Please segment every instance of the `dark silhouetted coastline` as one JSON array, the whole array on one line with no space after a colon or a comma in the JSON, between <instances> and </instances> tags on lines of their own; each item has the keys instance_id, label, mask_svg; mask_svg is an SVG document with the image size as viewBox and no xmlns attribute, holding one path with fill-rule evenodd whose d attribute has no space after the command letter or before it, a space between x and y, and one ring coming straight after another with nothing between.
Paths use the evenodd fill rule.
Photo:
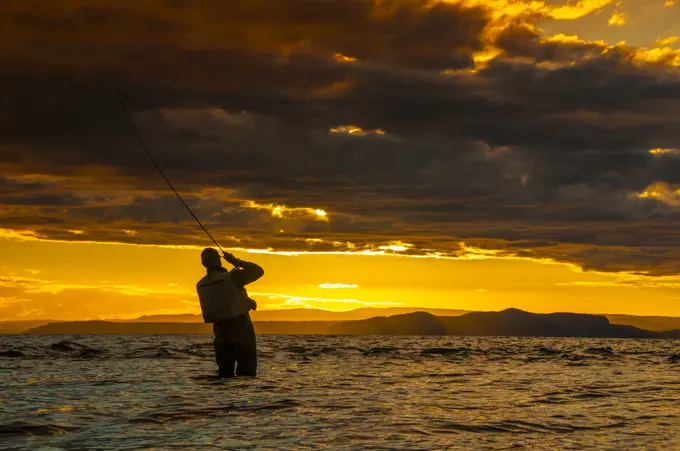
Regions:
<instances>
[{"instance_id":1,"label":"dark silhouetted coastline","mask_svg":"<svg viewBox=\"0 0 680 451\"><path fill-rule=\"evenodd\" d=\"M254 321L257 334L330 335L420 335L550 337L631 338L680 338L680 330L659 331L647 330L629 325L612 324L606 316L568 313L537 314L515 309L509 309L498 312L473 312L458 316L436 316L426 312L417 312L387 316L378 316L361 320L343 321ZM26 334L208 334L212 331L210 325L196 322L136 322L80 321L76 322L56 322L25 330Z\"/></svg>"}]
</instances>

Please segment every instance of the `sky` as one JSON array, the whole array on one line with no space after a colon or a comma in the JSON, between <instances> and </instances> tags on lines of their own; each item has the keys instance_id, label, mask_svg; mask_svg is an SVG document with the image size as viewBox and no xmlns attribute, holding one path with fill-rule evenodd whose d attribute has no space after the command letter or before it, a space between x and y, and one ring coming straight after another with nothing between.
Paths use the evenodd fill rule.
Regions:
<instances>
[{"instance_id":1,"label":"sky","mask_svg":"<svg viewBox=\"0 0 680 451\"><path fill-rule=\"evenodd\" d=\"M116 82L138 132L179 192L223 247L264 267L265 277L248 288L262 309L415 306L489 311L515 307L537 312L619 313L680 316L680 232L680 3L669 0L533 0L404 0L312 1L238 0L60 1L4 0L0 10L0 320L130 318L146 314L199 313L194 283L203 275L199 251L211 243L158 174L131 129L117 95Z\"/></svg>"}]
</instances>

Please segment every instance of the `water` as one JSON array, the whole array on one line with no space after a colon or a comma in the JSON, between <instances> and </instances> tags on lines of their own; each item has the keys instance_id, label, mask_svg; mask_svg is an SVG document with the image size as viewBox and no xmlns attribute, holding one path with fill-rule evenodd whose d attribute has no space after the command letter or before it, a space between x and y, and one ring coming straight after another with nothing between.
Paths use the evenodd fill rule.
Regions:
<instances>
[{"instance_id":1,"label":"water","mask_svg":"<svg viewBox=\"0 0 680 451\"><path fill-rule=\"evenodd\" d=\"M680 341L660 340L533 339L521 338L270 336L258 336L260 350L259 377L216 381L206 377L215 372L210 336L0 336L0 449L180 449L397 449L401 450L480 449L679 449L680 440Z\"/></svg>"}]
</instances>

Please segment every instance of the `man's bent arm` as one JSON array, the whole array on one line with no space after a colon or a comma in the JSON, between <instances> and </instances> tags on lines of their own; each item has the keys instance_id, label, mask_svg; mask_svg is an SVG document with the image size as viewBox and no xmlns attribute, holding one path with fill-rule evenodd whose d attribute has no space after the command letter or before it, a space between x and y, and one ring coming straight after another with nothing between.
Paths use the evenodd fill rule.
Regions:
<instances>
[{"instance_id":1,"label":"man's bent arm","mask_svg":"<svg viewBox=\"0 0 680 451\"><path fill-rule=\"evenodd\" d=\"M231 271L231 275L234 282L241 286L245 286L261 278L264 274L264 269L255 263L239 260L238 265L239 266Z\"/></svg>"}]
</instances>

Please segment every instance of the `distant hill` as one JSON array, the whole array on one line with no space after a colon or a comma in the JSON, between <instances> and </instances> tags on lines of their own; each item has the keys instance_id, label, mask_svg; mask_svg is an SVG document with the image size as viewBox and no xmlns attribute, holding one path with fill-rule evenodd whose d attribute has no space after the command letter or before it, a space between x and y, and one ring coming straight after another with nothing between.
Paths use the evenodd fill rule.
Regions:
<instances>
[{"instance_id":1,"label":"distant hill","mask_svg":"<svg viewBox=\"0 0 680 451\"><path fill-rule=\"evenodd\" d=\"M417 312L349 321L254 321L256 332L260 334L322 334L345 335L446 335L471 336L564 337L635 338L680 338L680 330L662 332L645 330L633 326L612 324L605 316L567 313L537 314L514 309L509 309L499 312L473 312L458 316L436 316L426 312ZM212 334L211 325L199 323L164 323L160 322L128 323L101 321L53 323L34 328L25 333L33 334Z\"/></svg>"},{"instance_id":2,"label":"distant hill","mask_svg":"<svg viewBox=\"0 0 680 451\"><path fill-rule=\"evenodd\" d=\"M471 311L452 309L440 309L409 307L398 307L396 308L362 308L341 312L328 311L319 309L304 309L260 310L251 312L252 321L343 321L367 319L378 316L390 316L418 312L426 312L436 316L460 316ZM680 317L644 316L617 314L601 314L609 319L612 324L629 325L652 331L664 331L680 329ZM168 323L203 323L201 314L175 314L173 315L146 315L133 319L116 319L104 320L112 322L134 323L138 322L145 323L157 322ZM18 333L29 328L56 321L50 320L39 320L35 321L0 322L0 332L4 329L15 331L3 333Z\"/></svg>"},{"instance_id":3,"label":"distant hill","mask_svg":"<svg viewBox=\"0 0 680 451\"><path fill-rule=\"evenodd\" d=\"M110 319L104 321L120 323L204 323L201 314L171 314L169 315L144 315L138 318L130 319Z\"/></svg>"},{"instance_id":4,"label":"distant hill","mask_svg":"<svg viewBox=\"0 0 680 451\"><path fill-rule=\"evenodd\" d=\"M466 314L473 313L483 315L494 312L470 312L462 310L398 307L400 308L363 308L342 312L335 312L317 309L260 310L250 313L255 324L263 323L259 327L267 332L259 333L277 333L270 330L289 330L298 326L285 326L279 323L288 322L304 324L304 330L315 331L310 333L331 333L323 329L333 323L375 319L371 327L376 327L376 331L401 329L394 324L401 319L378 319L420 312L427 313L438 318L448 318L452 320ZM86 328L85 323L97 324L107 330L167 330L171 333L195 333L194 330L204 330L190 325L203 325L201 314L181 314L179 315L147 315L127 320L114 319L110 320L82 322L68 322L48 320L14 321L0 321L0 334L20 334L51 323L61 324L57 328L62 329L64 324L71 324L71 327ZM607 318L612 325L629 326L653 332L680 330L680 318L672 317L624 315L616 314L606 314L604 315L581 315ZM429 318L421 317L407 327L433 331L438 329ZM109 328L103 324L153 324L155 323L167 325L155 327L151 329L147 326L132 328ZM170 324L186 324L189 326L170 326ZM469 317L464 321L472 321L476 316ZM324 324L312 325L311 322L323 322ZM447 319L442 326L449 327ZM56 330L54 327L40 330ZM350 327L364 327L358 325Z\"/></svg>"},{"instance_id":5,"label":"distant hill","mask_svg":"<svg viewBox=\"0 0 680 451\"><path fill-rule=\"evenodd\" d=\"M255 321L275 322L288 321L300 322L311 321L341 321L365 319L377 316L387 316L421 311L425 311L438 316L457 316L469 312L464 310L448 309L432 309L412 307L400 307L398 308L362 308L341 312L336 312L317 309L304 309L260 310L251 312L251 318ZM104 319L100 321L111 323L203 323L202 315L198 314L171 314L169 315L146 315L132 319ZM40 326L51 323L62 323L67 321L51 320L35 320L33 321L0 321L0 334L20 334Z\"/></svg>"},{"instance_id":6,"label":"distant hill","mask_svg":"<svg viewBox=\"0 0 680 451\"><path fill-rule=\"evenodd\" d=\"M57 335L86 335L91 334L104 335L127 334L213 334L212 325L201 323L167 323L157 322L139 323L99 321L78 321L76 322L55 322L28 330L23 333L30 334ZM298 322L284 321L268 321L266 322L254 322L256 333L261 334L286 334L290 335L305 334L323 335L329 333L330 326L337 324L337 322L311 321Z\"/></svg>"},{"instance_id":7,"label":"distant hill","mask_svg":"<svg viewBox=\"0 0 680 451\"><path fill-rule=\"evenodd\" d=\"M530 337L589 337L612 338L680 338L680 330L664 332L649 331L626 325L613 325L605 316L567 313L537 314L515 309L508 309L500 312L474 312L456 317L438 317L422 312L338 323L329 328L329 333L343 335L446 335L469 336L507 336Z\"/></svg>"},{"instance_id":8,"label":"distant hill","mask_svg":"<svg viewBox=\"0 0 680 451\"><path fill-rule=\"evenodd\" d=\"M379 315L386 316L424 311L439 316L458 316L469 312L464 310L448 309L434 309L411 307L400 307L396 308L360 308L348 311L338 312L316 309L307 309L303 308L275 310L259 310L251 312L251 318L255 321L336 321L366 319ZM146 315L135 319L119 320L106 320L113 322L194 322L203 322L202 316L198 314L183 314L179 315Z\"/></svg>"},{"instance_id":9,"label":"distant hill","mask_svg":"<svg viewBox=\"0 0 680 451\"><path fill-rule=\"evenodd\" d=\"M605 314L612 324L629 325L643 329L653 331L659 331L680 330L680 318L676 317L648 316L640 316L617 314Z\"/></svg>"},{"instance_id":10,"label":"distant hill","mask_svg":"<svg viewBox=\"0 0 680 451\"><path fill-rule=\"evenodd\" d=\"M38 327L42 325L54 322L54 320L29 320L27 321L0 321L0 334L19 334L29 329Z\"/></svg>"},{"instance_id":11,"label":"distant hill","mask_svg":"<svg viewBox=\"0 0 680 451\"><path fill-rule=\"evenodd\" d=\"M200 323L169 323L155 322L141 323L98 321L77 321L75 322L57 322L44 325L24 332L26 334L84 335L93 334L168 334L212 334L212 325Z\"/></svg>"}]
</instances>

